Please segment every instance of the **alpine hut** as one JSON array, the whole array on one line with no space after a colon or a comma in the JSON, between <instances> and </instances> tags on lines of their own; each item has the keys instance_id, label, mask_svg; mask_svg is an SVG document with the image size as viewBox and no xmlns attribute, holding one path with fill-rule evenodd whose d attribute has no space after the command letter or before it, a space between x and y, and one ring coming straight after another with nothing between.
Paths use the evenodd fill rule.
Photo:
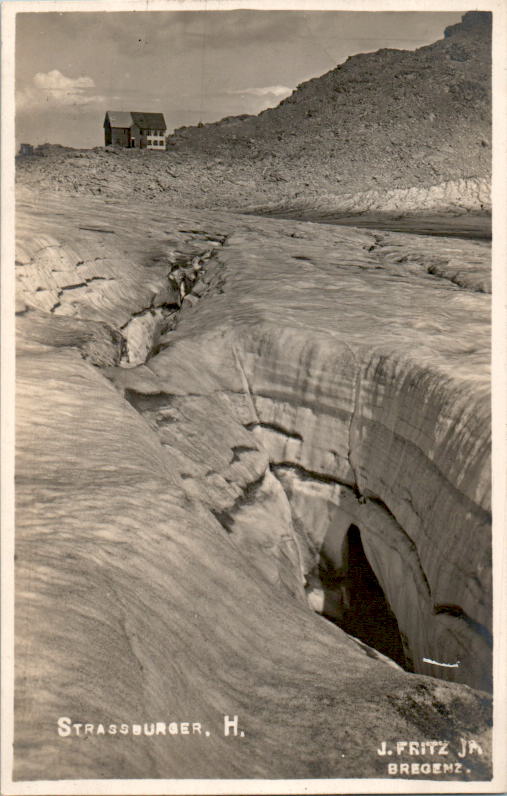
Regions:
<instances>
[{"instance_id":1,"label":"alpine hut","mask_svg":"<svg viewBox=\"0 0 507 796\"><path fill-rule=\"evenodd\" d=\"M158 150L165 149L165 135L167 127L162 113L127 112L122 111L106 111L104 122L105 146L113 145L128 148L136 148Z\"/></svg>"}]
</instances>

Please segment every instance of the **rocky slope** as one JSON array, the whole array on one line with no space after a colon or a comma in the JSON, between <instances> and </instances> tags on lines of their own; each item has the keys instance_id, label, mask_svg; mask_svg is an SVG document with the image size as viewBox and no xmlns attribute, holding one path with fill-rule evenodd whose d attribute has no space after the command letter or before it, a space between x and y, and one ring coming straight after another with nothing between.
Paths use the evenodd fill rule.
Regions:
<instances>
[{"instance_id":1,"label":"rocky slope","mask_svg":"<svg viewBox=\"0 0 507 796\"><path fill-rule=\"evenodd\" d=\"M112 197L132 196L192 207L244 209L293 209L305 216L315 211L351 214L369 212L393 214L439 212L487 214L490 210L489 182L491 171L491 15L487 12L468 12L461 23L447 30L442 40L414 51L385 50L354 56L324 75L299 86L287 100L255 117L232 117L217 123L177 130L168 140L168 153L91 150L82 152L48 147L45 157L18 158L18 182L36 189Z\"/></svg>"},{"instance_id":2,"label":"rocky slope","mask_svg":"<svg viewBox=\"0 0 507 796\"><path fill-rule=\"evenodd\" d=\"M451 741L448 762L456 763L459 738L479 739L484 751L461 769L425 773L424 778L477 779L489 776L488 697L470 688L489 689L491 650L488 246L483 244L197 211L160 210L103 200L36 199L28 193L18 204L19 337L17 577L17 777L62 777L334 777L387 775L387 765L376 750L382 741L435 738ZM85 723L201 722L210 736L57 737L58 716ZM224 715L238 715L244 737L223 737Z\"/></svg>"},{"instance_id":3,"label":"rocky slope","mask_svg":"<svg viewBox=\"0 0 507 796\"><path fill-rule=\"evenodd\" d=\"M269 172L272 180L289 182L295 200L303 202L316 192L331 195L353 194L368 189L379 191L427 186L458 179L489 178L491 170L491 15L487 12L468 12L460 23L447 29L442 40L414 51L385 50L354 56L324 75L304 83L276 108L266 110L257 117L233 117L217 123L177 130L168 144L179 152L197 152L230 160L254 160Z\"/></svg>"}]
</instances>

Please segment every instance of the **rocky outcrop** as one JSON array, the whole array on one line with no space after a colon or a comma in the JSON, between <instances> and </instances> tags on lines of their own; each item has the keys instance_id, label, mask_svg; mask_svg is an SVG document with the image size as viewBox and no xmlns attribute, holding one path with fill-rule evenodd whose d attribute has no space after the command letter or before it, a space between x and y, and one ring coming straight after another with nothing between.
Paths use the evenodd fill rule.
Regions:
<instances>
[{"instance_id":1,"label":"rocky outcrop","mask_svg":"<svg viewBox=\"0 0 507 796\"><path fill-rule=\"evenodd\" d=\"M413 236L192 211L141 212L92 200L74 205L51 199L39 216L37 202L19 207L21 296L20 307L17 490L17 777L137 777L346 777L387 775L378 745L404 738L446 738L456 762L459 738L475 737L485 752L460 773L435 771L437 779L488 777L488 697L469 688L488 689L491 651L489 377L488 248L483 244L441 238L432 242ZM154 345L138 337L139 365L121 359L125 329L146 311L167 305L176 260L183 271L200 265L189 295ZM197 722L210 733L190 739L178 736L57 737L56 718L92 723ZM105 278L42 309L37 288L63 291L90 260ZM244 737L224 737L223 715L238 715ZM90 355L89 340L109 341L108 354Z\"/></svg>"}]
</instances>

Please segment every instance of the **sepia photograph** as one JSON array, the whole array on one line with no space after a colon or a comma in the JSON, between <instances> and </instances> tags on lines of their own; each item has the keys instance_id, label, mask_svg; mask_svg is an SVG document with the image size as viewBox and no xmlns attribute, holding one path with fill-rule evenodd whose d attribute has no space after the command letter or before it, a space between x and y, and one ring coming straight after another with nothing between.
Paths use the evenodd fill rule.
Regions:
<instances>
[{"instance_id":1,"label":"sepia photograph","mask_svg":"<svg viewBox=\"0 0 507 796\"><path fill-rule=\"evenodd\" d=\"M2 795L54 794L497 793L506 789L505 614L505 395L505 206L496 187L504 177L506 4L300 2L52 1L2 3L2 147L3 572Z\"/></svg>"}]
</instances>

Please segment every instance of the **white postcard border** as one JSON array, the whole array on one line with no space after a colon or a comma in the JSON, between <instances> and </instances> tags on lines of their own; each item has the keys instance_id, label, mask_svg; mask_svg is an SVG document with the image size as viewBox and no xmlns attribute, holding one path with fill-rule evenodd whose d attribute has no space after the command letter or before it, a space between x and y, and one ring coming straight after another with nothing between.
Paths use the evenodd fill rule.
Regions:
<instances>
[{"instance_id":1,"label":"white postcard border","mask_svg":"<svg viewBox=\"0 0 507 796\"><path fill-rule=\"evenodd\" d=\"M471 4L457 0L18 0L3 0L2 5L2 115L1 138L2 175L1 196L2 263L1 296L1 403L2 597L2 769L1 792L4 796L58 795L133 794L247 794L418 793L502 793L507 787L507 613L506 480L507 444L506 437L507 369L506 337L507 327L507 209L505 175L507 170L507 0L479 0ZM14 397L15 375L14 346L14 90L15 20L18 13L80 11L208 11L233 9L371 11L448 11L487 10L493 12L493 285L492 309L493 327L492 365L493 369L493 475L494 691L493 779L489 781L449 781L394 779L191 780L111 779L13 781L11 777L13 756L14 610Z\"/></svg>"}]
</instances>

